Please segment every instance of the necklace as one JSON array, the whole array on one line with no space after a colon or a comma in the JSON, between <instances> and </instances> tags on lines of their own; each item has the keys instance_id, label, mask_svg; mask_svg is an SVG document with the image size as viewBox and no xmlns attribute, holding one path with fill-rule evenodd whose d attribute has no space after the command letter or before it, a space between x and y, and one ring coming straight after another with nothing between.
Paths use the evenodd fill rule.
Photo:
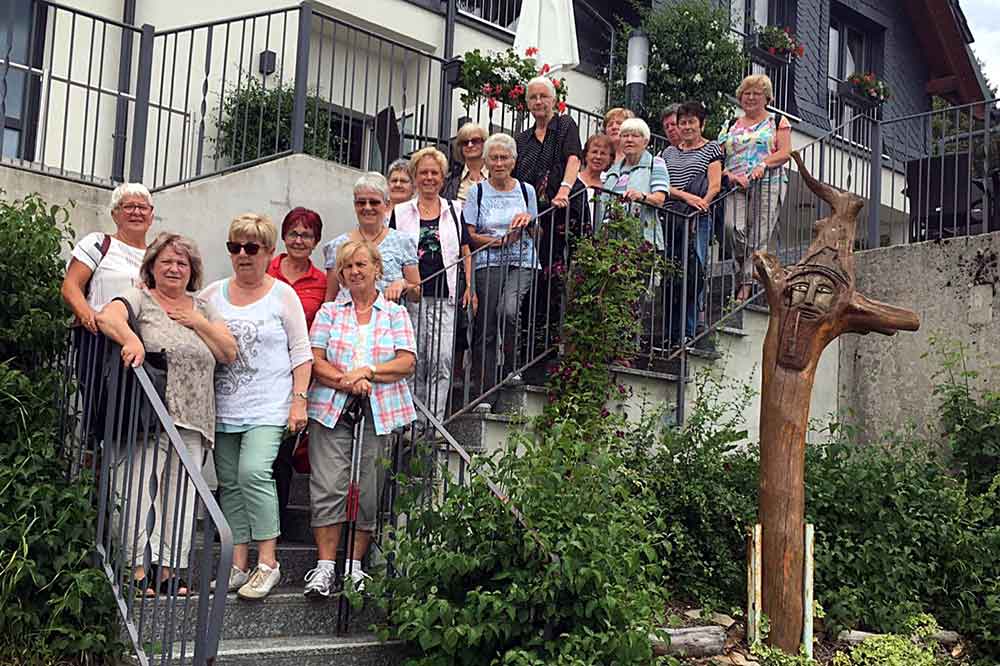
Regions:
<instances>
[{"instance_id":1,"label":"necklace","mask_svg":"<svg viewBox=\"0 0 1000 666\"><path fill-rule=\"evenodd\" d=\"M422 219L432 219L433 209L439 203L435 201L425 205L423 202L418 201L418 208L420 215ZM439 211L439 217L440 215L440 209Z\"/></svg>"},{"instance_id":2,"label":"necklace","mask_svg":"<svg viewBox=\"0 0 1000 666\"><path fill-rule=\"evenodd\" d=\"M384 227L377 232L373 238L368 238L360 225L358 227L358 231L362 238L366 241L376 245L379 243L377 242L382 236L385 231Z\"/></svg>"}]
</instances>

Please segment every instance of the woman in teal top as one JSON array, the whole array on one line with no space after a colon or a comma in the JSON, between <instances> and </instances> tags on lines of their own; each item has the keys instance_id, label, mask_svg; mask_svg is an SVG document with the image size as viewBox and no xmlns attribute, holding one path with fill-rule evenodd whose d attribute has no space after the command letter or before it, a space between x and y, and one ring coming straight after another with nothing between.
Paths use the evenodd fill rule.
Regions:
<instances>
[{"instance_id":1,"label":"woman in teal top","mask_svg":"<svg viewBox=\"0 0 1000 666\"><path fill-rule=\"evenodd\" d=\"M644 238L661 251L665 248L663 229L658 218L657 209L665 203L670 185L669 175L664 159L653 156L647 149L651 134L647 123L639 118L630 118L622 122L619 132L621 148L624 152L624 157L612 165L605 174L604 188L622 195L624 200L641 204L634 211L642 221Z\"/></svg>"}]
</instances>

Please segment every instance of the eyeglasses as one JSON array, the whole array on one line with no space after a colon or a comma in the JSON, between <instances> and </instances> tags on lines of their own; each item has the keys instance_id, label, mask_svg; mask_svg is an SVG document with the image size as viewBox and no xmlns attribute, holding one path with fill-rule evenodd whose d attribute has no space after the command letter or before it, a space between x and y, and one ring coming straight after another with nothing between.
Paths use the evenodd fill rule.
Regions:
<instances>
[{"instance_id":1,"label":"eyeglasses","mask_svg":"<svg viewBox=\"0 0 1000 666\"><path fill-rule=\"evenodd\" d=\"M315 240L315 236L311 233L304 233L296 231L292 231L287 234L287 238L291 240L310 241Z\"/></svg>"},{"instance_id":2,"label":"eyeglasses","mask_svg":"<svg viewBox=\"0 0 1000 666\"><path fill-rule=\"evenodd\" d=\"M471 138L460 142L461 145L466 146L473 146L480 145L484 143L484 139L480 137L474 137L476 138Z\"/></svg>"},{"instance_id":3,"label":"eyeglasses","mask_svg":"<svg viewBox=\"0 0 1000 666\"><path fill-rule=\"evenodd\" d=\"M252 242L244 243L238 243L230 241L225 244L230 254L235 256L240 254L241 250L242 250L249 256L257 255L261 248L260 244Z\"/></svg>"},{"instance_id":4,"label":"eyeglasses","mask_svg":"<svg viewBox=\"0 0 1000 666\"><path fill-rule=\"evenodd\" d=\"M367 207L376 208L384 203L381 199L354 199L354 206L358 208L363 208Z\"/></svg>"},{"instance_id":5,"label":"eyeglasses","mask_svg":"<svg viewBox=\"0 0 1000 666\"><path fill-rule=\"evenodd\" d=\"M123 212L130 213L137 212L146 213L152 210L152 206L145 204L122 204L118 206Z\"/></svg>"}]
</instances>

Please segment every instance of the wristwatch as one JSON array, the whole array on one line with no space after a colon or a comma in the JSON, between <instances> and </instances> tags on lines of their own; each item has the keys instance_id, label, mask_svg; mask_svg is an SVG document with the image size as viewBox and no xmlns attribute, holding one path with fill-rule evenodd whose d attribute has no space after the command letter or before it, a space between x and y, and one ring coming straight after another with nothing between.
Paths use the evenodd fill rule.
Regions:
<instances>
[{"instance_id":1,"label":"wristwatch","mask_svg":"<svg viewBox=\"0 0 1000 666\"><path fill-rule=\"evenodd\" d=\"M302 392L294 392L292 397L296 397L301 398L304 400L308 400L308 392L304 391L300 391Z\"/></svg>"},{"instance_id":2,"label":"wristwatch","mask_svg":"<svg viewBox=\"0 0 1000 666\"><path fill-rule=\"evenodd\" d=\"M372 374L370 380L374 380L375 375L377 374L375 365L368 364L370 365L366 366L370 369Z\"/></svg>"}]
</instances>

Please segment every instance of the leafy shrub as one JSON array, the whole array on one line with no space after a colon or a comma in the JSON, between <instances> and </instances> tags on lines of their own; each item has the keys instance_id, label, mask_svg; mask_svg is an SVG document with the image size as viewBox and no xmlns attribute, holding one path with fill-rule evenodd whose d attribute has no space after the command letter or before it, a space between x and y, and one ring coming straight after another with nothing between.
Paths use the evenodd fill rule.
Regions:
<instances>
[{"instance_id":1,"label":"leafy shrub","mask_svg":"<svg viewBox=\"0 0 1000 666\"><path fill-rule=\"evenodd\" d=\"M215 155L228 159L234 165L291 150L292 145L292 116L294 104L294 89L286 84L276 84L266 87L259 79L248 75L240 86L228 90L223 103L222 114L218 122L219 136ZM344 161L348 159L345 133L340 130L346 118L331 111L329 106L316 95L307 95L304 132L304 153L323 159Z\"/></svg>"},{"instance_id":2,"label":"leafy shrub","mask_svg":"<svg viewBox=\"0 0 1000 666\"><path fill-rule=\"evenodd\" d=\"M535 436L515 435L500 455L485 463L488 474L502 486L510 503L522 511L528 527L522 526L479 476L467 487L449 484L438 507L421 506L419 493L406 508L408 526L391 541L392 559L405 575L385 580L375 595L384 598L394 636L413 642L423 653L408 663L421 666L443 664L568 665L647 664L652 660L651 640L664 608L662 577L650 527L659 508L633 484L621 448L624 419L609 415L603 405L613 389L608 364L630 348L637 319L631 314L636 293L616 286L632 284L617 272L652 271L656 254L640 240L638 220L620 215L603 227L601 239L583 241L570 279L579 287L569 305L567 330L575 330L596 306L605 314L592 332L600 342L600 354L592 355L592 341L567 336L568 358L558 386L574 390L554 390L546 412L535 421ZM584 285L603 285L598 299L584 299ZM416 467L413 474L422 478L428 470Z\"/></svg>"},{"instance_id":3,"label":"leafy shrub","mask_svg":"<svg viewBox=\"0 0 1000 666\"><path fill-rule=\"evenodd\" d=\"M729 100L740 83L745 66L745 57L742 43L731 36L728 10L700 0L682 0L676 3L654 3L654 9L642 12L641 29L648 36L650 45L647 74L647 86L643 109L634 109L656 132L660 126L659 112L669 104L693 100L702 101L708 112L705 135L714 136L733 113L733 107ZM618 30L617 41L616 68L610 80L615 105L626 106L625 75L628 38L634 28L625 24Z\"/></svg>"},{"instance_id":4,"label":"leafy shrub","mask_svg":"<svg viewBox=\"0 0 1000 666\"><path fill-rule=\"evenodd\" d=\"M68 210L55 206L49 206L37 195L29 195L23 199L12 201L0 197L0 272L5 284L0 293L0 361L9 359L13 367L28 371L44 360L56 356L66 340L66 312L61 302L60 289L64 266L59 251L67 246L71 232L68 225Z\"/></svg>"},{"instance_id":5,"label":"leafy shrub","mask_svg":"<svg viewBox=\"0 0 1000 666\"><path fill-rule=\"evenodd\" d=\"M0 258L6 279L14 288L3 293L4 307L0 309L0 350L7 358L0 358L0 623L0 662L24 665L100 661L120 653L117 612L105 575L90 565L96 517L91 500L92 477L69 482L56 447L58 416L52 397L62 395L62 378L53 362L60 355L65 338L65 313L58 297L63 268L58 249L69 241L66 210L47 206L38 196L15 202L0 200L0 234L6 250Z\"/></svg>"}]
</instances>

